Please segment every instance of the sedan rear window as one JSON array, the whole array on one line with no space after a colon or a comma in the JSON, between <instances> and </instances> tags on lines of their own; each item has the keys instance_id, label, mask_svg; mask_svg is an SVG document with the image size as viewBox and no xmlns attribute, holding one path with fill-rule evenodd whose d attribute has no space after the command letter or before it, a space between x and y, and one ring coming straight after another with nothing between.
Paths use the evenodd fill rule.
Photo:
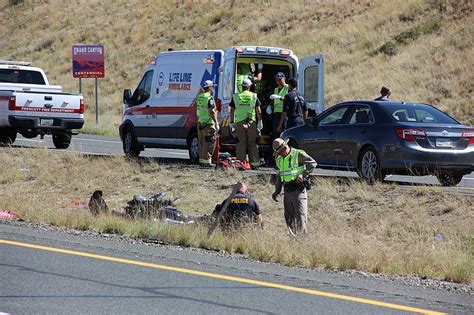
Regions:
<instances>
[{"instance_id":1,"label":"sedan rear window","mask_svg":"<svg viewBox=\"0 0 474 315\"><path fill-rule=\"evenodd\" d=\"M423 104L387 104L382 106L387 113L392 117L392 119L398 122L408 122L431 123L436 123L457 124L458 122L446 114L439 110L429 105Z\"/></svg>"},{"instance_id":2,"label":"sedan rear window","mask_svg":"<svg viewBox=\"0 0 474 315\"><path fill-rule=\"evenodd\" d=\"M45 81L41 72L28 70L10 69L0 69L0 82L5 83L13 83L30 84L45 85Z\"/></svg>"}]
</instances>

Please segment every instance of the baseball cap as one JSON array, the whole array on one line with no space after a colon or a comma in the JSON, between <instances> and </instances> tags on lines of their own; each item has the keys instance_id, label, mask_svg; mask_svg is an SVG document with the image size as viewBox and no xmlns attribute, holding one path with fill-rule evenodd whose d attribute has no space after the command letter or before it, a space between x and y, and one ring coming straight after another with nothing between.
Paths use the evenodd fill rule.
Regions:
<instances>
[{"instance_id":1,"label":"baseball cap","mask_svg":"<svg viewBox=\"0 0 474 315\"><path fill-rule=\"evenodd\" d=\"M201 86L203 87L201 88L207 88L213 86L213 81L211 80L207 80L203 82Z\"/></svg>"},{"instance_id":2,"label":"baseball cap","mask_svg":"<svg viewBox=\"0 0 474 315\"><path fill-rule=\"evenodd\" d=\"M249 79L247 78L242 81L242 86L247 87L251 86L252 85L252 81Z\"/></svg>"},{"instance_id":3,"label":"baseball cap","mask_svg":"<svg viewBox=\"0 0 474 315\"><path fill-rule=\"evenodd\" d=\"M282 72L278 72L275 76L274 78L277 79L285 78L285 74Z\"/></svg>"}]
</instances>

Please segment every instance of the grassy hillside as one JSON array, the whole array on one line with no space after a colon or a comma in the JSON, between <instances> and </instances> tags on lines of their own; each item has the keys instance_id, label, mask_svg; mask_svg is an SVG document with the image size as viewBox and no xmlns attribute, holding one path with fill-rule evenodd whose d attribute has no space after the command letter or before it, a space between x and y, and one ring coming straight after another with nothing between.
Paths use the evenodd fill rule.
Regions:
<instances>
[{"instance_id":1,"label":"grassy hillside","mask_svg":"<svg viewBox=\"0 0 474 315\"><path fill-rule=\"evenodd\" d=\"M78 81L72 78L71 46L75 44L104 44L106 56L106 78L100 81L100 94L101 132L115 132L120 120L122 89L135 87L144 68L150 57L168 48L183 49L223 48L238 44L270 45L290 48L299 56L322 52L326 59L326 105L330 106L342 100L375 98L382 84L390 85L393 89L392 98L431 103L448 112L463 123L474 125L473 81L473 46L474 24L473 3L469 0L419 0L289 1L217 1L207 0L143 1L138 4L127 1L61 1L3 0L0 4L0 59L28 60L45 69L52 83L63 85L65 91L78 91ZM94 131L94 113L93 80L89 79L84 85L88 114L87 131Z\"/></svg>"}]
</instances>

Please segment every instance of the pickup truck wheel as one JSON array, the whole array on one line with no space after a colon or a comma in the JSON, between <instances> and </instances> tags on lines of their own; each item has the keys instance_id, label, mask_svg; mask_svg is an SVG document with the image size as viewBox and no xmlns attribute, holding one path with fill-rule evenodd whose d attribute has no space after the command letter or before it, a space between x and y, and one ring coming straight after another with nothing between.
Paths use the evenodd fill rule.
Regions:
<instances>
[{"instance_id":1,"label":"pickup truck wheel","mask_svg":"<svg viewBox=\"0 0 474 315\"><path fill-rule=\"evenodd\" d=\"M123 150L127 158L134 158L138 157L141 151L134 134L132 130L128 129L127 129L124 134L123 139Z\"/></svg>"},{"instance_id":2,"label":"pickup truck wheel","mask_svg":"<svg viewBox=\"0 0 474 315\"><path fill-rule=\"evenodd\" d=\"M53 134L52 137L53 142L54 146L58 149L67 149L69 146L70 145L72 136L71 135L66 133L67 134Z\"/></svg>"},{"instance_id":3,"label":"pickup truck wheel","mask_svg":"<svg viewBox=\"0 0 474 315\"><path fill-rule=\"evenodd\" d=\"M192 162L194 163L198 163L199 161L199 143L196 131L193 131L189 138L188 143L188 148L189 156Z\"/></svg>"},{"instance_id":4,"label":"pickup truck wheel","mask_svg":"<svg viewBox=\"0 0 474 315\"><path fill-rule=\"evenodd\" d=\"M460 173L441 172L436 175L438 179L442 186L456 186L462 179L464 174Z\"/></svg>"},{"instance_id":5,"label":"pickup truck wheel","mask_svg":"<svg viewBox=\"0 0 474 315\"><path fill-rule=\"evenodd\" d=\"M0 144L1 146L10 145L14 143L16 139L17 135L16 131L14 129L10 128L0 128Z\"/></svg>"}]
</instances>

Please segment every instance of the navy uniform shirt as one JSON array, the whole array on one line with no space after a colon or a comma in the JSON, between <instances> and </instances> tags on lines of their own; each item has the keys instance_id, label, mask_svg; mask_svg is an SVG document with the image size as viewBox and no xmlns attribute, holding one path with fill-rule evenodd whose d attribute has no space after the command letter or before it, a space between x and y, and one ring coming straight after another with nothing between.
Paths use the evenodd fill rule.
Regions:
<instances>
[{"instance_id":1,"label":"navy uniform shirt","mask_svg":"<svg viewBox=\"0 0 474 315\"><path fill-rule=\"evenodd\" d=\"M303 97L294 89L286 94L283 101L283 110L287 115L287 124L286 128L289 128L304 124L303 116L303 112L307 110L307 104Z\"/></svg>"}]
</instances>

